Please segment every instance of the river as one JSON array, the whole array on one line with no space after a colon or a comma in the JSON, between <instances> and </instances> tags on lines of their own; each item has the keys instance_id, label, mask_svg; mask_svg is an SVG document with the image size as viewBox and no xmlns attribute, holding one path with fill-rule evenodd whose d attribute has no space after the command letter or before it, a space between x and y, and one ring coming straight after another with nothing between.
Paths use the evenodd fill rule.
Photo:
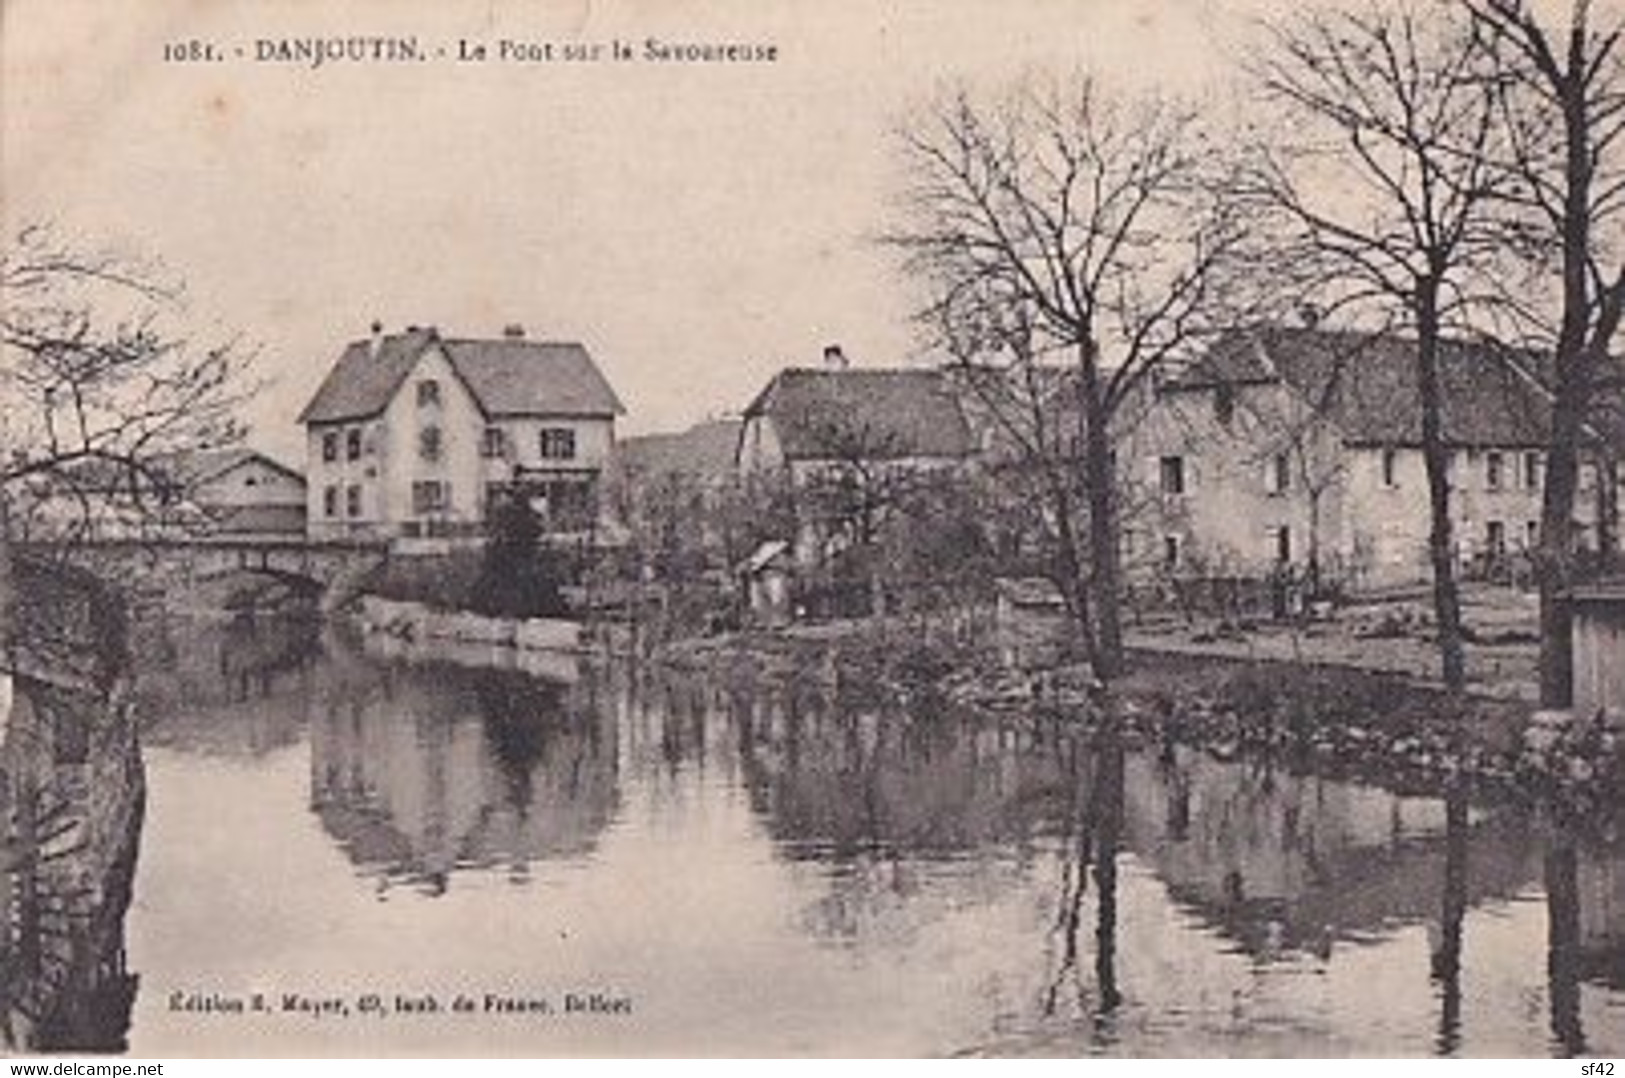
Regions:
<instances>
[{"instance_id":1,"label":"river","mask_svg":"<svg viewBox=\"0 0 1625 1078\"><path fill-rule=\"evenodd\" d=\"M126 928L126 967L140 978L128 1035L132 1052L162 1055L758 1054L1475 1055L1625 1055L1625 839L1616 819L1570 828L1524 806L1410 793L1298 773L1265 760L1222 761L1189 747L1137 749L1018 718L999 721L625 669L584 669L560 682L507 670L383 659L312 627L271 624L170 634L141 685L148 805Z\"/></svg>"}]
</instances>

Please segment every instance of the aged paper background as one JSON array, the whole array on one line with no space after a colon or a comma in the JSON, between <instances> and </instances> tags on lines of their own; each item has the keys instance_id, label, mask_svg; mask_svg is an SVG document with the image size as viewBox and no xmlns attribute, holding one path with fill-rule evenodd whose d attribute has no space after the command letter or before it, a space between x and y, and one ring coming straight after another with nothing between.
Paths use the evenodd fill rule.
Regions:
<instances>
[{"instance_id":1,"label":"aged paper background","mask_svg":"<svg viewBox=\"0 0 1625 1078\"><path fill-rule=\"evenodd\" d=\"M993 83L1029 68L1088 66L1122 82L1218 96L1246 20L1266 9L1266 0L841 0L824 3L748 0L149 0L115 5L93 0L5 0L0 35L0 184L7 232L32 221L162 258L188 285L197 317L257 342L269 388L251 405L252 444L294 462L304 453L294 417L342 344L370 324L431 323L479 335L516 321L587 342L629 408L622 432L670 429L739 407L780 367L837 340L863 362L904 362L914 354L907 289L871 238L884 225L892 179L889 128L946 78ZM314 63L296 58L296 41L358 37L413 40L418 58ZM773 60L668 63L647 57L647 42L721 43L772 49ZM230 1051L230 1034L177 1023L151 1050L163 1053ZM610 1052L682 1051L680 1034L645 1040L634 1021L615 1039L562 1047ZM598 47L598 60L504 58L502 44ZM348 1044L344 1050L404 1054L445 1051L444 1041L405 1037ZM507 1043L472 1028L452 1050L504 1053ZM262 840L252 820L226 813L246 844ZM357 961L435 941L386 941ZM465 41L488 49L485 60L462 59ZM478 937L500 947L500 926L482 926ZM208 906L230 918L230 894ZM853 1054L888 1047L853 1039ZM291 1035L288 1055L312 1048ZM738 1015L742 1039L756 1017ZM615 60L616 40L634 56Z\"/></svg>"}]
</instances>

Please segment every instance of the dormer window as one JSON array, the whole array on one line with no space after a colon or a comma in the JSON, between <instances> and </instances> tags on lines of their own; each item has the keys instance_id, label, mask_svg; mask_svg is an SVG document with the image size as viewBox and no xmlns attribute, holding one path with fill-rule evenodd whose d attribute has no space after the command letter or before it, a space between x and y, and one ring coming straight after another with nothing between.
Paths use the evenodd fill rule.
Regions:
<instances>
[{"instance_id":1,"label":"dormer window","mask_svg":"<svg viewBox=\"0 0 1625 1078\"><path fill-rule=\"evenodd\" d=\"M427 379L417 382L417 403L419 407L437 407L441 404L440 386L437 380L431 379Z\"/></svg>"}]
</instances>

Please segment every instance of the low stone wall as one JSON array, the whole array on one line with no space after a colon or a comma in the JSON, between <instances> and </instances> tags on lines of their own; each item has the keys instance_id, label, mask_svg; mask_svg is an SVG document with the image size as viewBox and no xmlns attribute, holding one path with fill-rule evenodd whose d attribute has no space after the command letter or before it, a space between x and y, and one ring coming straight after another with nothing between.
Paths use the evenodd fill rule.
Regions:
<instances>
[{"instance_id":1,"label":"low stone wall","mask_svg":"<svg viewBox=\"0 0 1625 1078\"><path fill-rule=\"evenodd\" d=\"M582 627L578 622L555 619L510 619L494 618L463 611L443 611L419 603L385 599L371 595L362 597L359 618L363 631L390 635L417 641L442 640L463 643L548 651L576 651L582 648Z\"/></svg>"}]
</instances>

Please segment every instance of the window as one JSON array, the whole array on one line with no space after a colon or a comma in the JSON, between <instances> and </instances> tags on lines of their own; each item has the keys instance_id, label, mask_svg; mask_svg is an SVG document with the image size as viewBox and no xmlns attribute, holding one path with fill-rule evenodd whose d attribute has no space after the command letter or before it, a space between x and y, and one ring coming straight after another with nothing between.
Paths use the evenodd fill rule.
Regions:
<instances>
[{"instance_id":1,"label":"window","mask_svg":"<svg viewBox=\"0 0 1625 1078\"><path fill-rule=\"evenodd\" d=\"M425 426L419 432L419 449L420 457L426 461L438 461L442 454L442 438L441 429L436 426Z\"/></svg>"},{"instance_id":2,"label":"window","mask_svg":"<svg viewBox=\"0 0 1625 1078\"><path fill-rule=\"evenodd\" d=\"M338 502L339 490L337 486L329 485L324 488L323 495L323 512L326 517L335 517L338 513Z\"/></svg>"},{"instance_id":3,"label":"window","mask_svg":"<svg viewBox=\"0 0 1625 1078\"><path fill-rule=\"evenodd\" d=\"M1269 494L1280 494L1289 490L1291 486L1291 461L1288 453L1277 453L1270 462L1266 472L1266 486Z\"/></svg>"},{"instance_id":4,"label":"window","mask_svg":"<svg viewBox=\"0 0 1625 1078\"><path fill-rule=\"evenodd\" d=\"M1235 407L1235 387L1229 384L1224 384L1217 387L1214 397L1214 411L1215 419L1223 426L1228 428L1233 422Z\"/></svg>"},{"instance_id":5,"label":"window","mask_svg":"<svg viewBox=\"0 0 1625 1078\"><path fill-rule=\"evenodd\" d=\"M1503 558L1506 553L1506 541L1505 526L1502 521L1493 520L1487 522L1486 533L1486 547L1488 555L1492 558L1497 559Z\"/></svg>"},{"instance_id":6,"label":"window","mask_svg":"<svg viewBox=\"0 0 1625 1078\"><path fill-rule=\"evenodd\" d=\"M1183 495L1186 490L1185 462L1181 456L1165 456L1160 459L1160 490L1167 495Z\"/></svg>"},{"instance_id":7,"label":"window","mask_svg":"<svg viewBox=\"0 0 1625 1078\"><path fill-rule=\"evenodd\" d=\"M1381 463L1382 485L1386 488L1393 489L1398 487L1397 474L1398 455L1396 450L1386 448L1382 453Z\"/></svg>"},{"instance_id":8,"label":"window","mask_svg":"<svg viewBox=\"0 0 1625 1078\"><path fill-rule=\"evenodd\" d=\"M1502 453L1491 451L1486 458L1486 488L1491 491L1500 491L1503 487L1504 481L1505 461Z\"/></svg>"},{"instance_id":9,"label":"window","mask_svg":"<svg viewBox=\"0 0 1625 1078\"><path fill-rule=\"evenodd\" d=\"M357 517L361 515L361 507L362 499L360 486L352 485L346 488L346 514L351 517Z\"/></svg>"},{"instance_id":10,"label":"window","mask_svg":"<svg viewBox=\"0 0 1625 1078\"><path fill-rule=\"evenodd\" d=\"M362 435L360 429L354 428L346 431L346 455L349 460L358 460L362 453Z\"/></svg>"},{"instance_id":11,"label":"window","mask_svg":"<svg viewBox=\"0 0 1625 1078\"><path fill-rule=\"evenodd\" d=\"M245 477L244 482L244 487L256 487L258 484L258 478L254 475L251 474Z\"/></svg>"},{"instance_id":12,"label":"window","mask_svg":"<svg viewBox=\"0 0 1625 1078\"><path fill-rule=\"evenodd\" d=\"M1534 451L1525 452L1522 459L1523 471L1523 487L1528 490L1539 490L1543 484L1544 462L1542 453Z\"/></svg>"},{"instance_id":13,"label":"window","mask_svg":"<svg viewBox=\"0 0 1625 1078\"><path fill-rule=\"evenodd\" d=\"M427 481L415 481L412 485L412 504L414 514L420 515L444 511L449 506L449 484L441 481L431 480Z\"/></svg>"},{"instance_id":14,"label":"window","mask_svg":"<svg viewBox=\"0 0 1625 1078\"><path fill-rule=\"evenodd\" d=\"M1278 564L1287 566L1292 560L1292 539L1290 526L1283 525L1277 527L1274 532L1275 557Z\"/></svg>"},{"instance_id":15,"label":"window","mask_svg":"<svg viewBox=\"0 0 1625 1078\"><path fill-rule=\"evenodd\" d=\"M419 407L437 406L441 403L439 383L431 378L417 382L417 403Z\"/></svg>"},{"instance_id":16,"label":"window","mask_svg":"<svg viewBox=\"0 0 1625 1078\"><path fill-rule=\"evenodd\" d=\"M576 443L574 430L567 428L544 428L540 431L539 440L540 455L544 459L557 460L574 459L576 455Z\"/></svg>"},{"instance_id":17,"label":"window","mask_svg":"<svg viewBox=\"0 0 1625 1078\"><path fill-rule=\"evenodd\" d=\"M1164 537L1163 564L1165 569L1170 570L1178 569L1181 563L1181 541L1178 535L1167 535Z\"/></svg>"},{"instance_id":18,"label":"window","mask_svg":"<svg viewBox=\"0 0 1625 1078\"><path fill-rule=\"evenodd\" d=\"M499 458L505 456L506 452L504 432L500 427L486 427L483 432L482 443L482 456L489 458Z\"/></svg>"},{"instance_id":19,"label":"window","mask_svg":"<svg viewBox=\"0 0 1625 1078\"><path fill-rule=\"evenodd\" d=\"M1537 550L1539 543L1539 522L1531 520L1526 522L1525 529L1525 549L1531 551Z\"/></svg>"},{"instance_id":20,"label":"window","mask_svg":"<svg viewBox=\"0 0 1625 1078\"><path fill-rule=\"evenodd\" d=\"M337 460L339 455L339 437L337 431L330 431L323 434L322 439L322 458L324 462L333 462Z\"/></svg>"},{"instance_id":21,"label":"window","mask_svg":"<svg viewBox=\"0 0 1625 1078\"><path fill-rule=\"evenodd\" d=\"M487 516L505 504L511 496L511 489L507 484L500 482L487 482L485 486L485 503Z\"/></svg>"}]
</instances>

